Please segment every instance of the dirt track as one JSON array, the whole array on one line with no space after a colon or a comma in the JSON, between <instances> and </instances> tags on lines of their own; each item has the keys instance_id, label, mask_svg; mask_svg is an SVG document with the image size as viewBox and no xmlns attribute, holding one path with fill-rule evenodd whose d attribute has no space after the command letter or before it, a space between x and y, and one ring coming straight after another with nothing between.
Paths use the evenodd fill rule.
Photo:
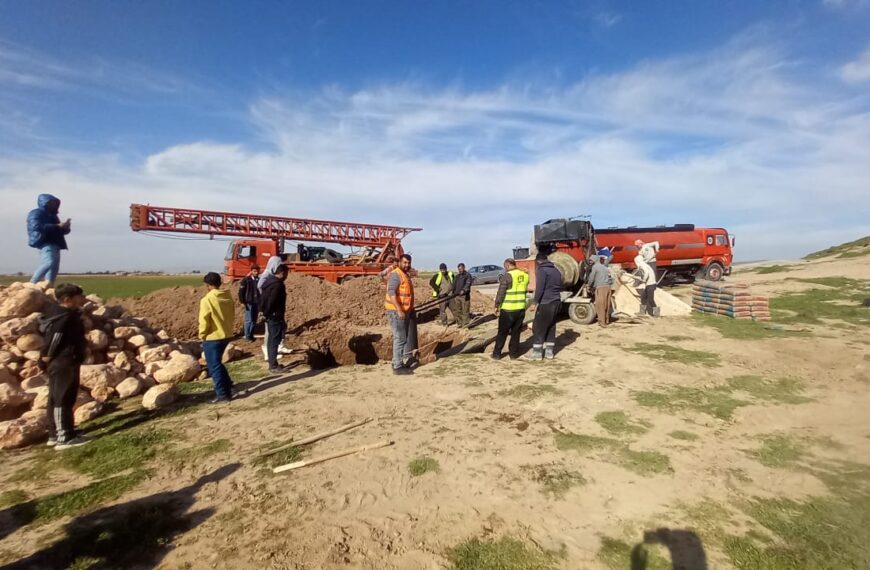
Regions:
<instances>
[{"instance_id":1,"label":"dirt track","mask_svg":"<svg viewBox=\"0 0 870 570\"><path fill-rule=\"evenodd\" d=\"M426 366L409 379L393 377L387 365L342 367L323 371L302 371L261 386L249 396L223 408L203 407L148 423L183 435L186 446L226 439L230 449L170 469L158 456L155 475L116 502L177 490L187 502L187 526L170 539L173 549L155 547L156 559L166 568L337 568L394 569L448 567L449 549L472 538L516 537L535 549L557 552L551 564L559 568L627 568L626 548L643 540L644 532L664 527L698 532L711 568L753 567L739 564L723 538L752 530L776 544L783 539L752 517L751 501L784 498L805 501L834 492L828 480L808 466L863 461L870 455L868 328L813 325L809 334L748 340L726 337L695 318L675 318L609 328L560 326L558 359L542 363L491 361L484 354L454 357ZM310 447L307 458L388 438L396 445L276 476L251 463L253 452L269 442L304 436L370 415L377 421ZM64 520L43 527L19 529L0 542L0 562L38 551ZM836 275L868 279L870 265L864 261L812 263L787 273L788 277ZM753 283L756 292L774 294L808 287L780 276L745 273L734 278ZM779 436L803 450L794 461L778 464L762 453ZM220 481L190 488L198 477L238 461L242 466ZM698 351L662 361L638 343ZM438 470L414 478L408 462L426 457L437 461ZM2 467L3 480L29 460L23 452ZM72 489L82 482L52 474L55 489ZM38 496L38 484L15 483ZM851 469L868 471L868 466L851 463Z\"/></svg>"}]
</instances>

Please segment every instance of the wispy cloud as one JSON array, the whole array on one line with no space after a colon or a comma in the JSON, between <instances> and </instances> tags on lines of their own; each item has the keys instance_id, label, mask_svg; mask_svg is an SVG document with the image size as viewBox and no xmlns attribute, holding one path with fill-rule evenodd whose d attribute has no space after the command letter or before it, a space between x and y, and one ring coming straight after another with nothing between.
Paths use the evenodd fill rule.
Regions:
<instances>
[{"instance_id":1,"label":"wispy cloud","mask_svg":"<svg viewBox=\"0 0 870 570\"><path fill-rule=\"evenodd\" d=\"M595 22L605 28L610 28L614 26L621 21L623 17L621 14L609 12L601 12L596 14L594 18Z\"/></svg>"},{"instance_id":2,"label":"wispy cloud","mask_svg":"<svg viewBox=\"0 0 870 570\"><path fill-rule=\"evenodd\" d=\"M827 71L802 69L783 49L741 39L708 53L645 62L619 73L592 75L565 87L512 82L490 90L439 88L411 82L386 84L352 92L335 87L316 93L274 93L251 102L247 115L256 140L229 143L203 141L174 145L133 166L117 156L84 156L62 153L0 162L0 193L17 207L0 212L0 238L5 243L22 243L21 217L39 191L62 193L65 213L76 220L69 263L78 268L147 266L189 269L193 260L214 256L208 267L220 262L216 245L200 244L199 255L190 246L163 248L127 230L127 204L137 202L424 226L407 244L425 267L459 258L470 263L499 260L514 246L527 242L533 223L552 217L590 213L599 225L690 222L728 226L739 234L742 258L789 257L870 231L865 182L870 176L865 149L870 147L870 99L817 81ZM1 271L28 266L33 253L21 248L3 256Z\"/></svg>"},{"instance_id":3,"label":"wispy cloud","mask_svg":"<svg viewBox=\"0 0 870 570\"><path fill-rule=\"evenodd\" d=\"M144 96L167 95L185 93L202 93L203 87L185 77L135 62L110 60L96 57L77 60L52 57L12 42L0 39L0 84L8 88L31 89L47 89L88 90L93 94L108 90L117 94Z\"/></svg>"},{"instance_id":4,"label":"wispy cloud","mask_svg":"<svg viewBox=\"0 0 870 570\"><path fill-rule=\"evenodd\" d=\"M858 83L870 81L870 45L860 55L857 59L842 66L840 70L840 74L844 81L851 83Z\"/></svg>"},{"instance_id":5,"label":"wispy cloud","mask_svg":"<svg viewBox=\"0 0 870 570\"><path fill-rule=\"evenodd\" d=\"M835 9L849 9L864 8L870 6L870 0L822 0L822 4L827 7Z\"/></svg>"}]
</instances>

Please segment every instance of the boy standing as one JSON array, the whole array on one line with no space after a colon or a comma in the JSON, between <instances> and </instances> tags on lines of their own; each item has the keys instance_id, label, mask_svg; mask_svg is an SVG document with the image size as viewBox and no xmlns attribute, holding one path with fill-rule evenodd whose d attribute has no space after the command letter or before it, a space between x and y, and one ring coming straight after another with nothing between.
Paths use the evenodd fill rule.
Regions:
<instances>
[{"instance_id":1,"label":"boy standing","mask_svg":"<svg viewBox=\"0 0 870 570\"><path fill-rule=\"evenodd\" d=\"M258 318L260 291L258 287L259 277L259 267L253 264L250 274L241 281L239 292L239 299L245 309L244 336L245 340L254 341L253 331Z\"/></svg>"},{"instance_id":2,"label":"boy standing","mask_svg":"<svg viewBox=\"0 0 870 570\"><path fill-rule=\"evenodd\" d=\"M85 332L79 309L86 303L83 291L79 286L72 284L61 284L55 290L55 295L61 309L57 314L43 319L40 328L45 340L41 353L41 364L46 367L49 379L49 390L47 411L49 436L47 443L58 451L86 444L91 440L75 433L73 410L77 397L80 381L80 367L85 358L86 346Z\"/></svg>"},{"instance_id":3,"label":"boy standing","mask_svg":"<svg viewBox=\"0 0 870 570\"><path fill-rule=\"evenodd\" d=\"M228 402L232 400L232 391L233 383L226 368L222 362L223 355L233 333L234 311L234 303L229 292L220 289L221 279L217 273L210 272L205 275L203 280L208 288L208 293L200 300L199 325L199 337L202 341L202 346L209 373L213 381L216 397L211 403Z\"/></svg>"}]
</instances>

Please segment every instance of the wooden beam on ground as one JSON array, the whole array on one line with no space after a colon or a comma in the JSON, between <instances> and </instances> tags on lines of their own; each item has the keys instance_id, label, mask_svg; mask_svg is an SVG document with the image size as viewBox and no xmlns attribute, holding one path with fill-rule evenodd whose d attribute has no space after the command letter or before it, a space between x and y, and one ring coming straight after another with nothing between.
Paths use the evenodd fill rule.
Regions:
<instances>
[{"instance_id":1,"label":"wooden beam on ground","mask_svg":"<svg viewBox=\"0 0 870 570\"><path fill-rule=\"evenodd\" d=\"M258 458L267 457L289 448L308 444L342 433L371 422L373 418L369 417L360 421L348 424L326 432L319 433L297 441L294 441L266 451L258 455Z\"/></svg>"},{"instance_id":2,"label":"wooden beam on ground","mask_svg":"<svg viewBox=\"0 0 870 570\"><path fill-rule=\"evenodd\" d=\"M347 449L327 455L315 458L300 461L272 468L275 474L300 468L320 463L337 458L357 453L389 446L393 445L394 441L385 440L373 444L369 444L353 448Z\"/></svg>"}]
</instances>

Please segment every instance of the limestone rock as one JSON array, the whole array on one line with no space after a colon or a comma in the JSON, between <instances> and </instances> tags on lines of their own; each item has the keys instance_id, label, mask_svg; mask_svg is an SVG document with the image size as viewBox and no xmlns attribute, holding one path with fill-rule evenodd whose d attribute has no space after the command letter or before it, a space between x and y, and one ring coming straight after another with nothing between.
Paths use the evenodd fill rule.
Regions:
<instances>
[{"instance_id":1,"label":"limestone rock","mask_svg":"<svg viewBox=\"0 0 870 570\"><path fill-rule=\"evenodd\" d=\"M118 352L113 359L113 365L118 368L127 372L130 372L133 368L134 358L131 353L125 352Z\"/></svg>"},{"instance_id":2,"label":"limestone rock","mask_svg":"<svg viewBox=\"0 0 870 570\"><path fill-rule=\"evenodd\" d=\"M197 359L192 356L180 354L169 360L167 364L153 374L155 380L160 384L171 383L186 382L191 380L199 374L201 369Z\"/></svg>"},{"instance_id":3,"label":"limestone rock","mask_svg":"<svg viewBox=\"0 0 870 570\"><path fill-rule=\"evenodd\" d=\"M74 421L75 425L80 425L98 416L103 411L104 405L99 401L94 401L84 404L74 411Z\"/></svg>"},{"instance_id":4,"label":"limestone rock","mask_svg":"<svg viewBox=\"0 0 870 570\"><path fill-rule=\"evenodd\" d=\"M152 345L150 346L146 346L139 349L139 361L145 364L168 359L171 352L171 347L168 345Z\"/></svg>"},{"instance_id":5,"label":"limestone rock","mask_svg":"<svg viewBox=\"0 0 870 570\"><path fill-rule=\"evenodd\" d=\"M105 386L113 388L126 377L126 372L112 365L104 364L96 365L82 365L80 379L82 386L91 390L98 386Z\"/></svg>"},{"instance_id":6,"label":"limestone rock","mask_svg":"<svg viewBox=\"0 0 870 570\"><path fill-rule=\"evenodd\" d=\"M32 404L32 409L37 410L45 410L48 406L48 400L49 388L46 386L27 391L34 396Z\"/></svg>"},{"instance_id":7,"label":"limestone rock","mask_svg":"<svg viewBox=\"0 0 870 570\"><path fill-rule=\"evenodd\" d=\"M107 401L115 396L116 390L112 387L105 384L99 384L91 389L90 393L94 400L98 402L103 402Z\"/></svg>"},{"instance_id":8,"label":"limestone rock","mask_svg":"<svg viewBox=\"0 0 870 570\"><path fill-rule=\"evenodd\" d=\"M145 365L143 370L145 375L152 376L159 370L163 367L168 364L169 360L163 360L149 363Z\"/></svg>"},{"instance_id":9,"label":"limestone rock","mask_svg":"<svg viewBox=\"0 0 870 570\"><path fill-rule=\"evenodd\" d=\"M125 379L115 387L119 398L124 399L138 395L143 389L142 383L137 377L129 377Z\"/></svg>"},{"instance_id":10,"label":"limestone rock","mask_svg":"<svg viewBox=\"0 0 870 570\"><path fill-rule=\"evenodd\" d=\"M46 374L39 374L22 380L20 385L22 390L30 390L34 389L48 386L48 378Z\"/></svg>"},{"instance_id":11,"label":"limestone rock","mask_svg":"<svg viewBox=\"0 0 870 570\"><path fill-rule=\"evenodd\" d=\"M36 362L40 359L41 355L40 350L32 350L24 353L24 358L29 361Z\"/></svg>"},{"instance_id":12,"label":"limestone rock","mask_svg":"<svg viewBox=\"0 0 870 570\"><path fill-rule=\"evenodd\" d=\"M115 305L104 305L95 309L92 314L95 318L104 320L113 319L120 317L124 311L123 307Z\"/></svg>"},{"instance_id":13,"label":"limestone rock","mask_svg":"<svg viewBox=\"0 0 870 570\"><path fill-rule=\"evenodd\" d=\"M89 301L97 306L106 304L105 303L105 302L102 298L95 294L90 294L85 297L87 301Z\"/></svg>"},{"instance_id":14,"label":"limestone rock","mask_svg":"<svg viewBox=\"0 0 870 570\"><path fill-rule=\"evenodd\" d=\"M18 376L22 379L29 378L41 374L42 372L36 362L31 360L26 360L28 361L24 362L21 368L18 372Z\"/></svg>"},{"instance_id":15,"label":"limestone rock","mask_svg":"<svg viewBox=\"0 0 870 570\"><path fill-rule=\"evenodd\" d=\"M227 363L237 360L243 356L243 352L237 347L231 343L227 345L222 357L222 362L226 364Z\"/></svg>"},{"instance_id":16,"label":"limestone rock","mask_svg":"<svg viewBox=\"0 0 870 570\"><path fill-rule=\"evenodd\" d=\"M7 367L3 365L0 365L0 384L4 383L17 384L17 380L15 374Z\"/></svg>"},{"instance_id":17,"label":"limestone rock","mask_svg":"<svg viewBox=\"0 0 870 570\"><path fill-rule=\"evenodd\" d=\"M119 326L114 329L113 333L114 339L127 340L134 336L142 334L142 330L138 327L130 326Z\"/></svg>"},{"instance_id":18,"label":"limestone rock","mask_svg":"<svg viewBox=\"0 0 870 570\"><path fill-rule=\"evenodd\" d=\"M10 363L15 361L17 358L12 352L4 350L0 350L0 366L4 366Z\"/></svg>"},{"instance_id":19,"label":"limestone rock","mask_svg":"<svg viewBox=\"0 0 870 570\"><path fill-rule=\"evenodd\" d=\"M0 321L4 321L9 319L25 317L33 313L42 311L48 299L46 295L40 289L26 287L10 293L0 305Z\"/></svg>"},{"instance_id":20,"label":"limestone rock","mask_svg":"<svg viewBox=\"0 0 870 570\"><path fill-rule=\"evenodd\" d=\"M141 349L141 348L151 344L152 340L151 335L146 333L142 333L132 336L127 339L127 343L132 347L136 349Z\"/></svg>"},{"instance_id":21,"label":"limestone rock","mask_svg":"<svg viewBox=\"0 0 870 570\"><path fill-rule=\"evenodd\" d=\"M178 398L179 393L174 384L158 384L147 391L143 397L142 404L146 409L152 410L168 406Z\"/></svg>"},{"instance_id":22,"label":"limestone rock","mask_svg":"<svg viewBox=\"0 0 870 570\"><path fill-rule=\"evenodd\" d=\"M21 447L32 444L45 439L47 436L48 427L46 414L41 410L37 410L35 414L27 414L15 420L0 422L0 449L11 449Z\"/></svg>"},{"instance_id":23,"label":"limestone rock","mask_svg":"<svg viewBox=\"0 0 870 570\"><path fill-rule=\"evenodd\" d=\"M0 338L10 343L14 342L20 337L24 335L38 332L39 320L40 313L33 313L25 317L17 318L13 318L0 323Z\"/></svg>"},{"instance_id":24,"label":"limestone rock","mask_svg":"<svg viewBox=\"0 0 870 570\"><path fill-rule=\"evenodd\" d=\"M18 349L25 353L32 351L41 349L43 347L44 343L43 337L37 333L30 333L20 336L17 340L15 344Z\"/></svg>"},{"instance_id":25,"label":"limestone rock","mask_svg":"<svg viewBox=\"0 0 870 570\"><path fill-rule=\"evenodd\" d=\"M170 336L165 330L161 329L156 334L156 339L162 342L168 342L171 338Z\"/></svg>"},{"instance_id":26,"label":"limestone rock","mask_svg":"<svg viewBox=\"0 0 870 570\"><path fill-rule=\"evenodd\" d=\"M103 331L95 328L86 334L86 339L90 347L94 350L103 350L109 345L109 336Z\"/></svg>"}]
</instances>

